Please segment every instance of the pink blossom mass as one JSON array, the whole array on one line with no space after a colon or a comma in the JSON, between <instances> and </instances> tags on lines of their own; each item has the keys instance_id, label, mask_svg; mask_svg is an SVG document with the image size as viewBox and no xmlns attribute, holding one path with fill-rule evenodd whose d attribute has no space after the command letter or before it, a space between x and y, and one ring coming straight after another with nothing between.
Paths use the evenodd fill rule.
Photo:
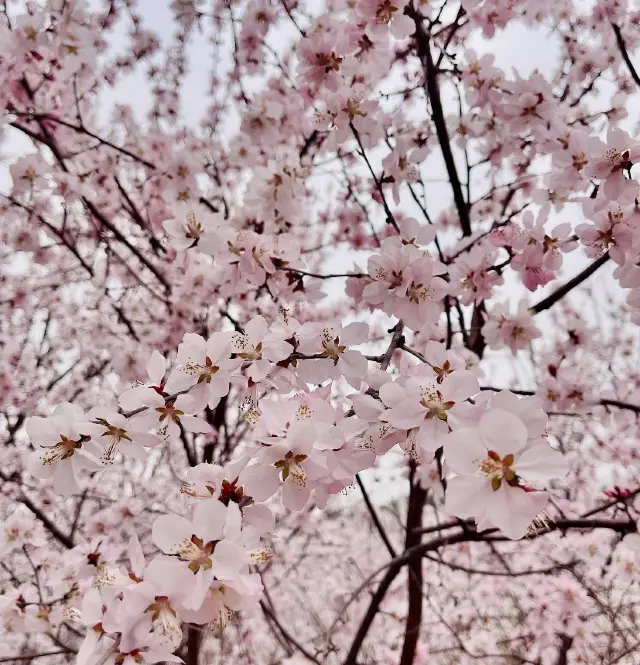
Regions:
<instances>
[{"instance_id":1,"label":"pink blossom mass","mask_svg":"<svg viewBox=\"0 0 640 665\"><path fill-rule=\"evenodd\" d=\"M0 10L0 665L77 665L639 665L640 648L640 0L4 0Z\"/></svg>"}]
</instances>

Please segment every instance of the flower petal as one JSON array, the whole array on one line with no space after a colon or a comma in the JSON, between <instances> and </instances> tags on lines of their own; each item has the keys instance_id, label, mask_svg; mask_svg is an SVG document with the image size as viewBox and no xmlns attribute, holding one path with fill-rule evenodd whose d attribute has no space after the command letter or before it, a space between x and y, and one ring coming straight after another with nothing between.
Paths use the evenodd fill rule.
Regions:
<instances>
[{"instance_id":1,"label":"flower petal","mask_svg":"<svg viewBox=\"0 0 640 665\"><path fill-rule=\"evenodd\" d=\"M193 526L187 519L181 516L173 514L169 514L158 517L154 522L152 529L152 539L156 546L164 552L168 554L175 554L180 544L185 540L190 539L193 534Z\"/></svg>"},{"instance_id":2,"label":"flower petal","mask_svg":"<svg viewBox=\"0 0 640 665\"><path fill-rule=\"evenodd\" d=\"M514 454L521 450L526 444L528 436L527 428L520 419L508 412L498 409L493 409L486 412L482 417L478 426L480 436L487 449L495 451L501 455Z\"/></svg>"}]
</instances>

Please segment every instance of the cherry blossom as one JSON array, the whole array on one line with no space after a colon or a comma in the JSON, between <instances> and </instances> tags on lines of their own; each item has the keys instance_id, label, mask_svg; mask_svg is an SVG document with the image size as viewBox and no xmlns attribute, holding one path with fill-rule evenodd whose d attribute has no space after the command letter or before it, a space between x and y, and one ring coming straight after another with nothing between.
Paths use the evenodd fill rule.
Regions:
<instances>
[{"instance_id":1,"label":"cherry blossom","mask_svg":"<svg viewBox=\"0 0 640 665\"><path fill-rule=\"evenodd\" d=\"M410 448L422 453L421 459L427 462L441 444L442 438L448 434L450 427L455 427L456 406L478 392L479 386L476 378L472 373L464 369L447 372L445 361L445 368L433 371L428 367L418 375L408 378L403 386L389 381L380 388L380 398L390 409L382 413L381 418L396 428L409 430L407 444Z\"/></svg>"},{"instance_id":2,"label":"cherry blossom","mask_svg":"<svg viewBox=\"0 0 640 665\"><path fill-rule=\"evenodd\" d=\"M85 414L78 406L68 403L59 404L49 418L30 417L26 425L26 430L36 450L30 454L27 464L30 472L38 478L53 478L55 491L65 495L74 493L79 490L77 475L81 470L94 471L100 469L102 465L100 459L101 452L100 446L87 435L83 433Z\"/></svg>"},{"instance_id":3,"label":"cherry blossom","mask_svg":"<svg viewBox=\"0 0 640 665\"><path fill-rule=\"evenodd\" d=\"M627 0L449 0L415 3L404 0L203 2L172 0L157 17L143 1L46 0L4 4L0 13L0 143L3 169L0 244L0 480L0 629L4 660L59 665L140 665L145 662L355 665L362 662L443 665L506 661L544 665L632 665L637 655L640 387L637 325L640 321L640 215L638 204L639 11Z\"/></svg>"},{"instance_id":4,"label":"cherry blossom","mask_svg":"<svg viewBox=\"0 0 640 665\"><path fill-rule=\"evenodd\" d=\"M498 349L508 346L514 355L520 350L527 348L533 340L540 337L541 333L534 323L533 318L528 309L526 301L521 301L515 314L510 314L507 305L497 304L488 313L487 320L482 329L482 333L487 343L491 348Z\"/></svg>"},{"instance_id":5,"label":"cherry blossom","mask_svg":"<svg viewBox=\"0 0 640 665\"><path fill-rule=\"evenodd\" d=\"M119 453L138 459L144 459L146 455L146 448L151 448L160 444L160 439L148 432L146 427L142 426L136 420L128 419L120 414L101 407L95 407L86 414L87 422L82 425L83 431L87 432L95 442L100 442L104 447L100 460L105 464L112 464L115 460Z\"/></svg>"},{"instance_id":6,"label":"cherry blossom","mask_svg":"<svg viewBox=\"0 0 640 665\"><path fill-rule=\"evenodd\" d=\"M189 394L200 404L208 403L210 408L215 407L219 400L227 394L229 389L230 375L229 371L236 368L240 362L231 359L232 349L232 335L227 333L215 333L206 340L197 334L187 333L179 347L177 357L178 366L170 373L165 386L165 390L170 393L179 392L190 388Z\"/></svg>"},{"instance_id":7,"label":"cherry blossom","mask_svg":"<svg viewBox=\"0 0 640 665\"><path fill-rule=\"evenodd\" d=\"M637 196L639 188L637 181L626 177L626 172L630 171L634 163L640 159L640 144L634 140L624 131L613 127L608 131L606 142L598 141L598 147L593 159L589 166L589 174L604 181L603 192L606 198L621 205L631 204Z\"/></svg>"},{"instance_id":8,"label":"cherry blossom","mask_svg":"<svg viewBox=\"0 0 640 665\"><path fill-rule=\"evenodd\" d=\"M310 382L319 383L328 378L336 380L342 375L352 382L362 379L366 374L368 365L366 358L358 351L349 348L366 341L368 334L368 325L363 323L352 323L343 328L339 326L322 326L312 323L304 323L297 332L298 348L299 352L311 356L323 356L308 360L300 360L300 371L304 371Z\"/></svg>"},{"instance_id":9,"label":"cherry blossom","mask_svg":"<svg viewBox=\"0 0 640 665\"><path fill-rule=\"evenodd\" d=\"M446 500L447 510L461 517L473 517L477 521L479 530L495 525L509 537L517 539L524 536L535 517L542 511L548 500L548 495L543 492L531 490L525 482L542 483L567 473L563 456L544 443L527 448L528 430L517 417L506 411L491 409L484 414L477 427L471 431L460 429L449 434L444 442L444 450L449 468L457 474L448 482Z\"/></svg>"},{"instance_id":10,"label":"cherry blossom","mask_svg":"<svg viewBox=\"0 0 640 665\"><path fill-rule=\"evenodd\" d=\"M241 549L231 541L223 537L228 512L232 509L225 506L218 500L210 500L197 503L193 509L193 520L177 515L162 515L153 524L153 541L164 553L178 557L180 570L191 572L190 582L182 584L181 595L185 609L197 610L201 607L209 588L215 577L222 580L233 579L244 565L249 563L248 557L244 557Z\"/></svg>"}]
</instances>

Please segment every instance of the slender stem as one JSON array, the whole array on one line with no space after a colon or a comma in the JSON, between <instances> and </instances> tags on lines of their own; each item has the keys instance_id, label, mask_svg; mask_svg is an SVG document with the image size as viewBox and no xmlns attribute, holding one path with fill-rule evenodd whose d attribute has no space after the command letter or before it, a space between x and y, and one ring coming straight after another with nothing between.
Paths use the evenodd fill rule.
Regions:
<instances>
[{"instance_id":1,"label":"slender stem","mask_svg":"<svg viewBox=\"0 0 640 665\"><path fill-rule=\"evenodd\" d=\"M366 490L359 474L356 474L356 481L363 495L364 500L373 522L390 555L394 558L398 555L397 554L383 526Z\"/></svg>"},{"instance_id":2,"label":"slender stem","mask_svg":"<svg viewBox=\"0 0 640 665\"><path fill-rule=\"evenodd\" d=\"M358 131L354 125L350 121L350 127L360 149L360 153L364 160L373 179L381 199L387 217L386 222L392 226L396 231L400 232L399 228L393 214L390 209L383 190L381 181L377 177L369 160L366 154L364 146L362 142Z\"/></svg>"}]
</instances>

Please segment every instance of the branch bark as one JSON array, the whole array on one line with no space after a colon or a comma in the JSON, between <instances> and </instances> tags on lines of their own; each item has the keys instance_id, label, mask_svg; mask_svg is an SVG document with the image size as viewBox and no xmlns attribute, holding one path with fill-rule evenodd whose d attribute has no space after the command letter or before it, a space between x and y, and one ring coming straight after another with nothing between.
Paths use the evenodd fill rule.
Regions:
<instances>
[{"instance_id":1,"label":"branch bark","mask_svg":"<svg viewBox=\"0 0 640 665\"><path fill-rule=\"evenodd\" d=\"M414 661L422 620L423 599L422 590L423 583L422 556L417 554L408 562L408 607L403 646L399 665L412 665ZM422 526L423 509L427 493L420 485L415 476L416 463L411 460L410 473L411 490L409 498L406 528L405 551L409 550L420 542L420 534L415 532Z\"/></svg>"},{"instance_id":2,"label":"branch bark","mask_svg":"<svg viewBox=\"0 0 640 665\"><path fill-rule=\"evenodd\" d=\"M551 307L560 300L572 290L578 286L587 279L609 260L609 253L607 253L597 259L581 272L562 286L545 298L530 308L530 312L535 315Z\"/></svg>"},{"instance_id":3,"label":"branch bark","mask_svg":"<svg viewBox=\"0 0 640 665\"><path fill-rule=\"evenodd\" d=\"M373 522L391 557L395 558L397 554L385 530L371 501L359 475L360 474L356 474L356 481L362 493L365 503Z\"/></svg>"},{"instance_id":4,"label":"branch bark","mask_svg":"<svg viewBox=\"0 0 640 665\"><path fill-rule=\"evenodd\" d=\"M613 30L615 34L617 43L623 59L627 66L634 81L640 86L640 77L631 60L623 37L620 29L618 25L612 23Z\"/></svg>"},{"instance_id":5,"label":"branch bark","mask_svg":"<svg viewBox=\"0 0 640 665\"><path fill-rule=\"evenodd\" d=\"M416 28L415 37L418 55L421 59L425 75L425 88L431 104L433 121L452 189L455 204L464 236L470 236L472 232L468 205L464 198L462 187L455 162L447 129L445 116L440 94L437 70L431 53L430 40L430 35L425 29L423 23L424 17L410 4L405 9L405 13L414 20Z\"/></svg>"}]
</instances>

